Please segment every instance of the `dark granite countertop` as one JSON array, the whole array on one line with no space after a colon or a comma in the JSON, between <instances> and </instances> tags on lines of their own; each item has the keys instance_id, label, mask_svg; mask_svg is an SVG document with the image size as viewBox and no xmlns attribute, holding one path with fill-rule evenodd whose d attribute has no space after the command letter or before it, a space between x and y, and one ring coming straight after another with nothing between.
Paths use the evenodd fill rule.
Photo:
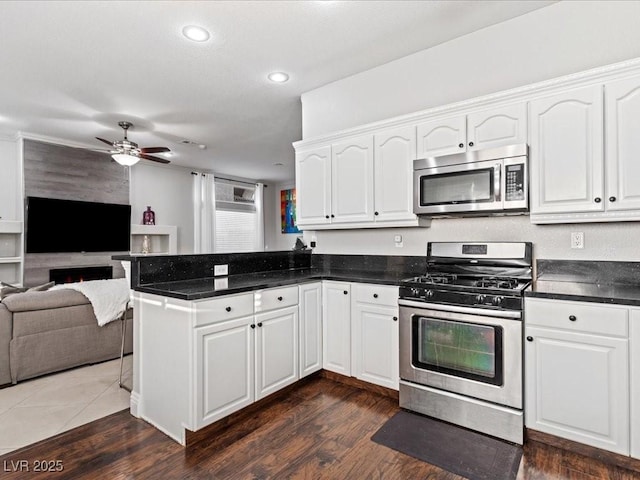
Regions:
<instances>
[{"instance_id":1,"label":"dark granite countertop","mask_svg":"<svg viewBox=\"0 0 640 480\"><path fill-rule=\"evenodd\" d=\"M537 278L525 292L525 296L530 297L545 298L563 300L605 303L627 305L640 306L640 285L622 284L606 284L569 281L550 278Z\"/></svg>"},{"instance_id":2,"label":"dark granite countertop","mask_svg":"<svg viewBox=\"0 0 640 480\"><path fill-rule=\"evenodd\" d=\"M329 280L368 283L390 285L399 285L400 281L412 275L404 273L380 272L332 269L320 269L310 268L306 269L281 270L233 275L222 277L215 277L140 285L133 289L137 291L186 300L194 300L257 290L268 288L322 280Z\"/></svg>"}]
</instances>

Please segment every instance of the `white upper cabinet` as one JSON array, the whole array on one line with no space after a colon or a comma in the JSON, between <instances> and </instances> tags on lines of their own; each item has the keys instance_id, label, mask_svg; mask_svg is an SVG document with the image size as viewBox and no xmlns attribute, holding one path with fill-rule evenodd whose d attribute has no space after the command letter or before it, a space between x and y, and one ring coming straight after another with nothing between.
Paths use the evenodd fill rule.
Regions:
<instances>
[{"instance_id":1,"label":"white upper cabinet","mask_svg":"<svg viewBox=\"0 0 640 480\"><path fill-rule=\"evenodd\" d=\"M604 209L603 194L603 129L602 114L603 110L602 87L598 85L578 89L532 101L530 105L531 140L530 144L531 198L531 215L542 214L584 212L600 212Z\"/></svg>"},{"instance_id":2,"label":"white upper cabinet","mask_svg":"<svg viewBox=\"0 0 640 480\"><path fill-rule=\"evenodd\" d=\"M466 151L466 116L460 116L433 120L417 125L418 152L418 158L424 158L452 154Z\"/></svg>"},{"instance_id":3,"label":"white upper cabinet","mask_svg":"<svg viewBox=\"0 0 640 480\"><path fill-rule=\"evenodd\" d=\"M331 223L343 223L372 221L374 216L373 171L373 138L370 134L332 145L331 150L331 219Z\"/></svg>"},{"instance_id":4,"label":"white upper cabinet","mask_svg":"<svg viewBox=\"0 0 640 480\"><path fill-rule=\"evenodd\" d=\"M412 220L416 218L413 212L412 177L412 162L416 155L416 130L414 126L385 131L375 135L374 163L375 181L375 210L374 214L376 222L407 220Z\"/></svg>"},{"instance_id":5,"label":"white upper cabinet","mask_svg":"<svg viewBox=\"0 0 640 480\"><path fill-rule=\"evenodd\" d=\"M607 211L632 210L640 210L640 162L638 157L640 150L640 78L636 77L605 84L605 131L607 187L606 197L606 207Z\"/></svg>"},{"instance_id":6,"label":"white upper cabinet","mask_svg":"<svg viewBox=\"0 0 640 480\"><path fill-rule=\"evenodd\" d=\"M296 173L297 223L301 225L308 224L324 224L330 222L331 204L331 146L323 146L315 149L296 153Z\"/></svg>"},{"instance_id":7,"label":"white upper cabinet","mask_svg":"<svg viewBox=\"0 0 640 480\"><path fill-rule=\"evenodd\" d=\"M467 116L467 144L468 150L478 150L516 144L522 144L527 142L527 112L526 103L521 103L472 113Z\"/></svg>"},{"instance_id":8,"label":"white upper cabinet","mask_svg":"<svg viewBox=\"0 0 640 480\"><path fill-rule=\"evenodd\" d=\"M424 158L478 150L527 142L527 126L526 103L522 102L517 104L502 106L455 117L442 118L419 124L417 128L418 150L418 158Z\"/></svg>"}]
</instances>

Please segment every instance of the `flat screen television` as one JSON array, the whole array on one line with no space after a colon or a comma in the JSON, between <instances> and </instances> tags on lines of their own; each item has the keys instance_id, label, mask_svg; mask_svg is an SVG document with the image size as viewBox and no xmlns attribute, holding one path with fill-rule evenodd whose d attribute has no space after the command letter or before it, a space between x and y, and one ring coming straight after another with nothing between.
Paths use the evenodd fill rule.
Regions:
<instances>
[{"instance_id":1,"label":"flat screen television","mask_svg":"<svg viewBox=\"0 0 640 480\"><path fill-rule=\"evenodd\" d=\"M90 202L34 197L27 197L26 212L26 253L59 253L82 252L117 252L130 251L131 205Z\"/></svg>"}]
</instances>

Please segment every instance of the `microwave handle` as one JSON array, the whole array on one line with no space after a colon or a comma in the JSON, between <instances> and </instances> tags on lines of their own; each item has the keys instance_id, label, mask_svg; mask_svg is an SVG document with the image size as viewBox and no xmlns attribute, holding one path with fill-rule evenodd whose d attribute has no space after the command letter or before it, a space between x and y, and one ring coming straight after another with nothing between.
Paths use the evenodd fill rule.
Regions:
<instances>
[{"instance_id":1,"label":"microwave handle","mask_svg":"<svg viewBox=\"0 0 640 480\"><path fill-rule=\"evenodd\" d=\"M502 202L501 187L502 183L501 178L501 169L502 165L498 162L494 167L494 183L495 201Z\"/></svg>"}]
</instances>

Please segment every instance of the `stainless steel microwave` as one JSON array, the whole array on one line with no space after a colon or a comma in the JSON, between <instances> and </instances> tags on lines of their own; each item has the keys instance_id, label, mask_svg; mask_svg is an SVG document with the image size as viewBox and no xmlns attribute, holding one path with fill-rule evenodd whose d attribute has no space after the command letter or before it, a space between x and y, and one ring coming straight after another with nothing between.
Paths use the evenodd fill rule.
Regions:
<instances>
[{"instance_id":1,"label":"stainless steel microwave","mask_svg":"<svg viewBox=\"0 0 640 480\"><path fill-rule=\"evenodd\" d=\"M418 215L453 215L491 213L525 213L528 209L528 189L527 144L520 144L503 147L414 160L414 213Z\"/></svg>"}]
</instances>

